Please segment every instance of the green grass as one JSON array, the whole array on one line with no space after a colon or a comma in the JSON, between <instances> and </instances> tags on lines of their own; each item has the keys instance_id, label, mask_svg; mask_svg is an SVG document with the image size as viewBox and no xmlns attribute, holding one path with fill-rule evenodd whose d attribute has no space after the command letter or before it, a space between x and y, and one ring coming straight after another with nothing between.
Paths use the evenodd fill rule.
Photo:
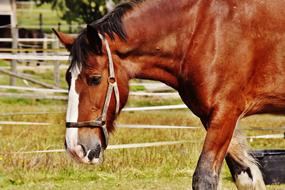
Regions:
<instances>
[{"instance_id":1,"label":"green grass","mask_svg":"<svg viewBox=\"0 0 285 190\"><path fill-rule=\"evenodd\" d=\"M145 90L144 86L132 86L131 85L130 90L134 92L137 91L144 91Z\"/></svg>"},{"instance_id":2,"label":"green grass","mask_svg":"<svg viewBox=\"0 0 285 190\"><path fill-rule=\"evenodd\" d=\"M75 163L65 153L35 154L26 155L18 154L8 154L17 151L63 148L64 129L64 113L56 113L58 114L32 115L1 116L1 120L29 121L50 122L51 126L1 126L0 133L0 142L1 152L7 154L0 154L0 189L27 189L96 189L114 189L118 190L133 189L160 189L164 190L173 189L187 189L191 187L192 176L200 153L205 133L203 129L169 129L165 130L153 129L128 129L118 128L115 133L111 135L110 144L136 143L175 140L190 140L194 142L178 145L137 149L109 150L105 151L105 162L100 166L88 166ZM163 124L172 125L186 125L201 126L199 119L195 117L187 110L172 111L130 112L121 114L117 123ZM58 101L27 101L22 100L12 101L0 98L1 112L17 112L45 111L56 112L64 110L66 102ZM239 127L243 128L249 126L258 127L281 126L285 124L285 117L266 115L261 116L255 116L242 120ZM285 148L285 140L255 140L250 144L255 148ZM139 101L144 102L148 105L154 105L157 100L159 104L171 104L180 102L180 100L159 100L152 98L140 99L130 97L128 106L143 106ZM231 180L230 173L225 165L221 176L223 189L236 189ZM284 189L285 185L268 186L268 189ZM263 131L243 131L247 134L263 134Z\"/></svg>"},{"instance_id":3,"label":"green grass","mask_svg":"<svg viewBox=\"0 0 285 190\"><path fill-rule=\"evenodd\" d=\"M3 66L9 66L9 65L8 61L0 60L0 64L1 68Z\"/></svg>"}]
</instances>

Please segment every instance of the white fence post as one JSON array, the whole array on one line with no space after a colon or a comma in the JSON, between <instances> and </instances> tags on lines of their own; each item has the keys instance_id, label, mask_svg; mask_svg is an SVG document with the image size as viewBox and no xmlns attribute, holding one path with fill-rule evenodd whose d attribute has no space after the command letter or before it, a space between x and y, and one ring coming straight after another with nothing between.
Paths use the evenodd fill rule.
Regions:
<instances>
[{"instance_id":1,"label":"white fence post","mask_svg":"<svg viewBox=\"0 0 285 190\"><path fill-rule=\"evenodd\" d=\"M11 27L12 41L12 47L13 49L17 49L18 47L18 37L19 33L18 32L18 28L16 27ZM11 62L11 70L14 74L15 73L17 72L17 62L14 58ZM10 76L10 85L16 85L16 78L14 76ZM14 51L14 54L16 54L18 53Z\"/></svg>"},{"instance_id":2,"label":"white fence post","mask_svg":"<svg viewBox=\"0 0 285 190\"><path fill-rule=\"evenodd\" d=\"M60 87L60 62L58 61L57 60L54 64L54 79L55 85L56 87ZM55 49L59 49L59 41L57 40L52 43L52 48ZM52 37L54 39L56 39L54 34L53 32Z\"/></svg>"},{"instance_id":3,"label":"white fence post","mask_svg":"<svg viewBox=\"0 0 285 190\"><path fill-rule=\"evenodd\" d=\"M12 44L12 48L18 48L18 37L19 35L17 26L16 9L16 0L11 0L12 15L10 15L11 27ZM17 64L16 60L12 60L11 63L11 71L15 73L16 73L16 64ZM15 85L16 83L16 78L12 76L10 78L10 85ZM13 52L16 53L17 55L17 52Z\"/></svg>"}]
</instances>

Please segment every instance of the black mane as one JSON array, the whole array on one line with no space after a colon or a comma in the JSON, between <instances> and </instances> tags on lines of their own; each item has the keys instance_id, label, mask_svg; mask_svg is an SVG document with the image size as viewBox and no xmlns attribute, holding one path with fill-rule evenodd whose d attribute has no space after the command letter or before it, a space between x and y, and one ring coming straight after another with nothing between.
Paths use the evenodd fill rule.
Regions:
<instances>
[{"instance_id":1,"label":"black mane","mask_svg":"<svg viewBox=\"0 0 285 190\"><path fill-rule=\"evenodd\" d=\"M89 54L92 53L98 54L96 53L99 53L94 51L96 50L92 48L89 43L86 35L87 31L86 29L83 29L79 35L77 37L72 46L70 53L71 59L71 63L70 68L73 68L76 64L79 68L82 66L86 66L86 62Z\"/></svg>"},{"instance_id":2,"label":"black mane","mask_svg":"<svg viewBox=\"0 0 285 190\"><path fill-rule=\"evenodd\" d=\"M125 3L120 4L112 11L100 19L97 20L91 23L90 25L97 30L97 32L104 36L105 36L106 33L113 41L114 37L114 33L121 39L126 41L127 39L127 35L124 29L124 27L121 19L124 14L129 11L133 9L135 5L139 3L145 1L143 0L132 0L132 1ZM75 66L77 64L80 68L80 66L84 66L86 65L86 61L90 53L100 54L102 50L96 51L95 52L95 48L92 48L92 47L88 41L87 36L87 29L83 29L76 39L72 47L71 52L72 59L71 60L71 67Z\"/></svg>"},{"instance_id":3,"label":"black mane","mask_svg":"<svg viewBox=\"0 0 285 190\"><path fill-rule=\"evenodd\" d=\"M97 20L90 24L97 29L97 31L103 35L106 33L112 39L114 39L114 33L118 35L118 37L119 37L124 40L127 40L127 36L121 19L124 14L130 10L131 10L139 3L143 1L144 0L132 0L132 1L125 3L120 4L112 11L100 19Z\"/></svg>"}]
</instances>

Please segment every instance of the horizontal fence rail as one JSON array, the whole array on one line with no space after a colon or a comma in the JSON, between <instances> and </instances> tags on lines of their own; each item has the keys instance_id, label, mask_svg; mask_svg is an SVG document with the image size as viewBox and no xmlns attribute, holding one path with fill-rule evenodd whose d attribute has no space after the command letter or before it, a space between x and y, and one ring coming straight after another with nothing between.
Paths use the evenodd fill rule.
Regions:
<instances>
[{"instance_id":1,"label":"horizontal fence rail","mask_svg":"<svg viewBox=\"0 0 285 190\"><path fill-rule=\"evenodd\" d=\"M28 87L16 86L4 85L0 85L0 89L11 89L15 90L28 91L40 92L47 93L67 93L68 91L69 90L61 89L53 89L37 88Z\"/></svg>"},{"instance_id":2,"label":"horizontal fence rail","mask_svg":"<svg viewBox=\"0 0 285 190\"><path fill-rule=\"evenodd\" d=\"M178 98L180 97L178 93L176 92L164 92L166 93L160 92L154 92L156 93L148 92L130 92L129 95L134 96L146 96L161 97L167 97Z\"/></svg>"},{"instance_id":3,"label":"horizontal fence rail","mask_svg":"<svg viewBox=\"0 0 285 190\"><path fill-rule=\"evenodd\" d=\"M140 129L201 129L201 127L187 126L183 126L161 125L148 125L132 124L118 124L117 127L119 128L123 128Z\"/></svg>"},{"instance_id":4,"label":"horizontal fence rail","mask_svg":"<svg viewBox=\"0 0 285 190\"><path fill-rule=\"evenodd\" d=\"M58 42L58 39L54 38L17 38L17 41L20 42ZM13 42L13 38L0 38L0 42Z\"/></svg>"},{"instance_id":5,"label":"horizontal fence rail","mask_svg":"<svg viewBox=\"0 0 285 190\"><path fill-rule=\"evenodd\" d=\"M16 93L0 92L0 96L5 97L23 98L34 99L42 99L61 100L67 100L69 96L65 95L60 96L58 95L54 95L44 94L47 93L56 93L51 90L46 91L42 90L43 91L37 91L42 93L35 94L30 93ZM157 95L154 93L144 94L136 93L132 93L129 95L134 96L143 96L156 97L167 98L165 97L174 98L179 97L171 94L162 96ZM161 106L157 108L148 108L151 109L168 109ZM139 110L134 110L134 108L131 108L133 112L134 111L140 111L141 109L140 107ZM171 106L170 109L173 109ZM181 108L176 108L179 109ZM148 109L147 107L146 109Z\"/></svg>"},{"instance_id":6,"label":"horizontal fence rail","mask_svg":"<svg viewBox=\"0 0 285 190\"><path fill-rule=\"evenodd\" d=\"M36 99L40 99L57 100L66 100L69 98L65 95L61 96L57 95L52 95L41 93L43 94L35 94L29 93L31 94L25 93L7 93L5 92L1 93L0 91L0 97L8 97L19 98Z\"/></svg>"},{"instance_id":7,"label":"horizontal fence rail","mask_svg":"<svg viewBox=\"0 0 285 190\"><path fill-rule=\"evenodd\" d=\"M285 126L280 126L282 127L250 127L242 128L245 130L251 130L266 131L285 131Z\"/></svg>"},{"instance_id":8,"label":"horizontal fence rail","mask_svg":"<svg viewBox=\"0 0 285 190\"><path fill-rule=\"evenodd\" d=\"M54 89L36 88L28 87L16 86L4 85L0 85L0 89L12 89L16 90L33 91L37 92L58 93L68 93L68 90L62 89ZM160 92L155 93L147 92L130 92L130 95L141 96L172 96L179 97L179 94L175 92L160 93Z\"/></svg>"},{"instance_id":9,"label":"horizontal fence rail","mask_svg":"<svg viewBox=\"0 0 285 190\"><path fill-rule=\"evenodd\" d=\"M84 28L86 28L86 24L76 25L61 24L60 27L63 28L67 28L72 27L73 29L74 32L74 29L79 29L79 31ZM19 26L18 27L18 28L22 28L37 29L39 28L39 25L21 25ZM41 26L45 29L58 28L58 25L56 24L52 25L48 24L45 24ZM47 10L42 9L44 10L41 10L41 12L45 12Z\"/></svg>"},{"instance_id":10,"label":"horizontal fence rail","mask_svg":"<svg viewBox=\"0 0 285 190\"><path fill-rule=\"evenodd\" d=\"M282 134L272 134L262 135L252 136L246 137L252 141L254 139L278 139L282 138L280 139L284 138L285 140L285 132Z\"/></svg>"},{"instance_id":11,"label":"horizontal fence rail","mask_svg":"<svg viewBox=\"0 0 285 190\"><path fill-rule=\"evenodd\" d=\"M31 122L15 121L0 121L0 125L41 125L46 126L51 124L52 123L40 122Z\"/></svg>"},{"instance_id":12,"label":"horizontal fence rail","mask_svg":"<svg viewBox=\"0 0 285 190\"><path fill-rule=\"evenodd\" d=\"M148 111L165 110L169 110L182 109L189 108L184 104L180 104L176 105L169 105L159 106L155 106L139 107L129 107L125 108L122 110L123 112L138 111Z\"/></svg>"},{"instance_id":13,"label":"horizontal fence rail","mask_svg":"<svg viewBox=\"0 0 285 190\"><path fill-rule=\"evenodd\" d=\"M64 111L60 111L50 112L44 111L42 112L14 112L0 113L0 116L10 116L25 115L40 115L55 114L61 114L66 112Z\"/></svg>"},{"instance_id":14,"label":"horizontal fence rail","mask_svg":"<svg viewBox=\"0 0 285 190\"><path fill-rule=\"evenodd\" d=\"M143 148L153 147L164 146L175 145L187 143L194 142L196 141L192 141L182 140L180 141L165 141L155 142L143 143L127 144L109 145L107 148L107 150L124 149ZM31 151L13 152L12 153L12 154L26 154L43 153L60 153L65 152L65 149L55 149L53 150L37 150ZM0 154L11 154L11 153L1 153Z\"/></svg>"},{"instance_id":15,"label":"horizontal fence rail","mask_svg":"<svg viewBox=\"0 0 285 190\"><path fill-rule=\"evenodd\" d=\"M20 54L16 54L0 53L0 59L15 60L37 60L54 61L65 61L69 60L69 56L67 55L60 55L62 56L56 55L38 55Z\"/></svg>"},{"instance_id":16,"label":"horizontal fence rail","mask_svg":"<svg viewBox=\"0 0 285 190\"><path fill-rule=\"evenodd\" d=\"M151 125L133 124L119 124L115 127L120 128L137 129L203 129L200 127L188 126L184 126L166 125ZM0 125L40 125L51 125L56 123L35 122L31 122L15 121L0 121Z\"/></svg>"},{"instance_id":17,"label":"horizontal fence rail","mask_svg":"<svg viewBox=\"0 0 285 190\"><path fill-rule=\"evenodd\" d=\"M138 107L131 107L123 108L122 110L123 112L144 111L151 111L164 110L168 110L183 109L187 108L187 106L183 104L177 104L179 105L174 105L156 106ZM36 115L49 114L53 114L64 113L67 111L63 110L62 111L50 112L42 111L44 112L20 112L2 113L0 111L0 116L5 116L22 115Z\"/></svg>"},{"instance_id":18,"label":"horizontal fence rail","mask_svg":"<svg viewBox=\"0 0 285 190\"><path fill-rule=\"evenodd\" d=\"M24 52L25 53L29 52L33 52L33 53L37 51L48 52L54 53L57 52L69 54L66 50L67 49L59 48L48 49L44 48L0 48L0 52L13 52L20 53Z\"/></svg>"},{"instance_id":19,"label":"horizontal fence rail","mask_svg":"<svg viewBox=\"0 0 285 190\"><path fill-rule=\"evenodd\" d=\"M68 93L68 90L64 89L54 89L38 88L28 87L18 86L4 85L0 85L0 89L13 89L17 90L34 91L46 92L63 93ZM131 95L151 96L168 96L175 95L173 96L180 95L176 92L158 92L154 93L150 92L136 91L138 92L130 92ZM140 86L137 84L135 85L131 83L130 85L133 86Z\"/></svg>"},{"instance_id":20,"label":"horizontal fence rail","mask_svg":"<svg viewBox=\"0 0 285 190\"><path fill-rule=\"evenodd\" d=\"M36 88L30 87L16 86L4 85L0 85L0 89L14 90L25 91L29 91L41 93L62 93L67 94L68 92L68 90L64 89L56 89ZM38 94L25 94L21 93L21 94L5 92L1 92L0 95L3 96L23 98L45 99L50 99L67 100L67 95L61 96L52 96L45 94L44 95ZM169 98L180 98L179 94L176 92L167 92L163 93L159 92L142 92L138 91L140 92L130 92L129 95L132 96L154 97Z\"/></svg>"},{"instance_id":21,"label":"horizontal fence rail","mask_svg":"<svg viewBox=\"0 0 285 190\"><path fill-rule=\"evenodd\" d=\"M137 83L131 83L130 86L138 86L153 87L166 87L170 88L170 87L163 83L156 82L150 83L143 83L145 82L140 83L136 82Z\"/></svg>"}]
</instances>

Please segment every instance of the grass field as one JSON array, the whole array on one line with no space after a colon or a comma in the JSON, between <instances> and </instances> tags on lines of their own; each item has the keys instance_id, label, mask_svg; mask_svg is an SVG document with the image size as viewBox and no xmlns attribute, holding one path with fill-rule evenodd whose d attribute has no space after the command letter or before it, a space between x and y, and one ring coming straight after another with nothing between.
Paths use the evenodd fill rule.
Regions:
<instances>
[{"instance_id":1,"label":"grass field","mask_svg":"<svg viewBox=\"0 0 285 190\"><path fill-rule=\"evenodd\" d=\"M64 153L36 154L25 155L11 153L20 151L63 148L64 130L64 113L57 113L65 110L65 102L55 101L19 100L0 98L1 113L17 112L48 111L52 114L40 115L1 116L1 120L51 122L50 126L0 126L0 144L1 148L0 161L0 189L109 189L187 189L191 188L191 179L201 148L205 133L202 129L169 129L165 130L157 129L119 129L112 135L110 144L118 144L163 141L180 140L192 140L185 144L150 148L115 150L107 150L105 154L105 162L100 166L88 166L75 163ZM132 112L124 113L118 118L118 123L131 124L135 123L142 124L156 124L201 126L199 120L187 110L172 111ZM251 117L243 120L240 124L240 129L247 126L256 127L262 127L281 126L285 124L285 117L264 115ZM128 106L156 105L178 103L179 100L172 101L154 98L130 98ZM285 148L284 138L277 140L255 140L250 144L255 148L259 149L268 148ZM235 189L228 170L225 165L221 176L223 189ZM249 135L263 134L265 132L255 131L243 131ZM268 189L285 189L285 185L268 186ZM272 130L265 133L274 133Z\"/></svg>"}]
</instances>

